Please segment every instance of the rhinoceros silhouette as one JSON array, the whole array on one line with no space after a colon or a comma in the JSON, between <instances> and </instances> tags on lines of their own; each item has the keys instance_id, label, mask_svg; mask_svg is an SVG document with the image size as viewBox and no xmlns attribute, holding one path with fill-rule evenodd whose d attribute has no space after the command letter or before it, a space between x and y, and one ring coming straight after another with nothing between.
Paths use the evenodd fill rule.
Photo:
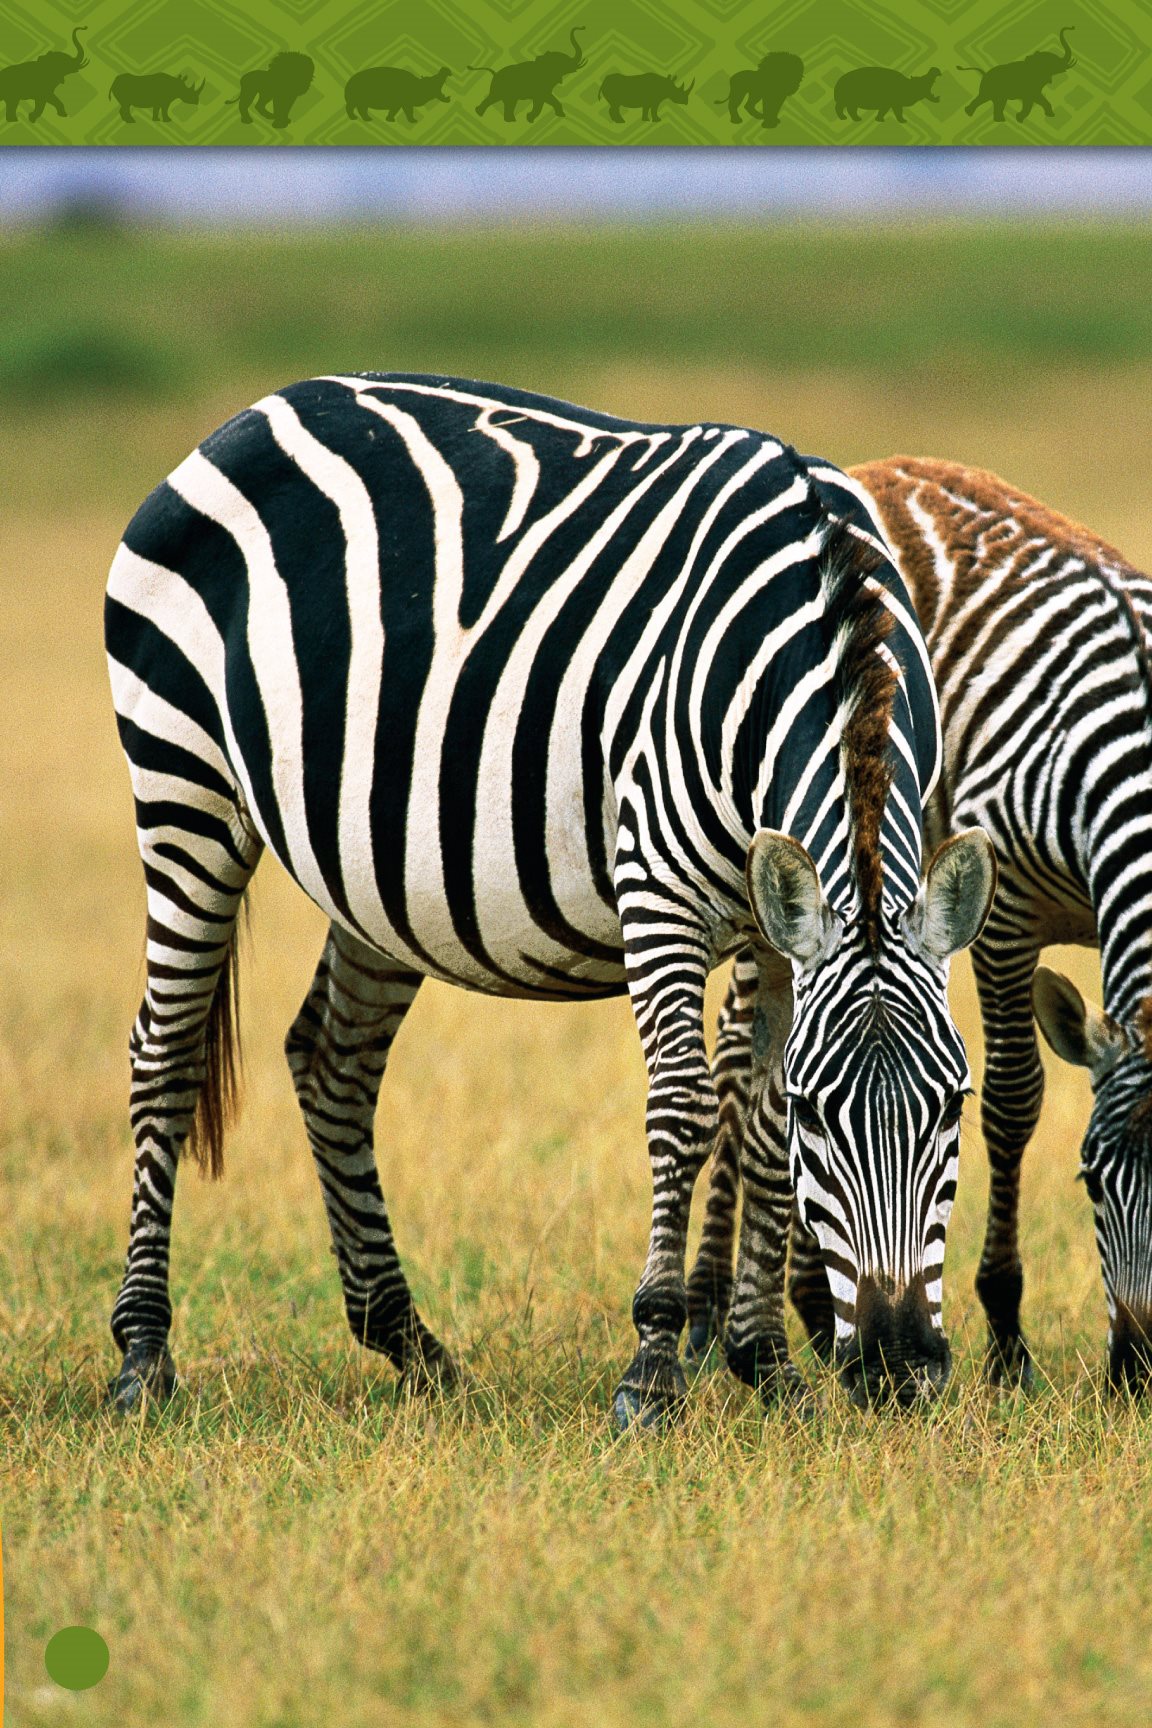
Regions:
<instances>
[{"instance_id":1,"label":"rhinoceros silhouette","mask_svg":"<svg viewBox=\"0 0 1152 1728\"><path fill-rule=\"evenodd\" d=\"M1016 116L1018 122L1025 121L1037 103L1048 117L1054 118L1054 111L1044 92L1044 87L1055 77L1077 64L1066 38L1073 26L1061 28L1057 35L1064 53L1038 51L1018 61L1000 64L980 73L981 81L977 95L964 109L970 117L985 103L992 104L994 121L1004 121L1007 101L1014 99L1020 103ZM962 66L957 70L979 72L978 68Z\"/></svg>"},{"instance_id":2,"label":"rhinoceros silhouette","mask_svg":"<svg viewBox=\"0 0 1152 1728\"><path fill-rule=\"evenodd\" d=\"M205 86L204 79L197 86L189 76L164 73L138 74L122 73L114 79L109 91L109 97L118 103L121 120L127 123L134 123L133 107L150 108L153 121L169 122L171 106L175 101L197 106Z\"/></svg>"},{"instance_id":3,"label":"rhinoceros silhouette","mask_svg":"<svg viewBox=\"0 0 1152 1728\"><path fill-rule=\"evenodd\" d=\"M529 123L537 118L547 103L560 118L566 114L555 92L555 87L565 77L586 64L576 39L583 26L570 30L572 54L557 50L544 53L531 60L517 63L497 69L485 66L470 66L470 70L491 72L492 80L488 93L477 107L476 114L483 115L492 104L502 104L505 122L514 122L519 102L529 101L532 105L527 117Z\"/></svg>"},{"instance_id":4,"label":"rhinoceros silhouette","mask_svg":"<svg viewBox=\"0 0 1152 1728\"><path fill-rule=\"evenodd\" d=\"M80 33L87 27L76 27L72 33L74 55L62 50L48 51L34 60L11 64L0 69L0 101L4 104L6 121L18 120L18 103L29 99L34 105L28 117L33 122L38 120L47 104L51 104L61 117L67 117L67 111L56 89L66 76L81 70L89 64L79 41Z\"/></svg>"},{"instance_id":5,"label":"rhinoceros silhouette","mask_svg":"<svg viewBox=\"0 0 1152 1728\"><path fill-rule=\"evenodd\" d=\"M637 108L641 110L641 118L646 121L659 121L661 102L669 101L677 105L685 105L694 86L695 80L685 86L671 76L653 72L637 74L610 73L603 79L598 95L609 105L609 119L617 123L624 123L622 108Z\"/></svg>"}]
</instances>

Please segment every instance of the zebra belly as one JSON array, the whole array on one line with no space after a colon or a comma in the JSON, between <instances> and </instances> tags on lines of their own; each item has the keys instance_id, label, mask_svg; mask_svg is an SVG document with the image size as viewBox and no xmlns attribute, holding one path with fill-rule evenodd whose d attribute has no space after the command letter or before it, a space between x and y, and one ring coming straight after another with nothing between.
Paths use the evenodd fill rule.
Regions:
<instances>
[{"instance_id":1,"label":"zebra belly","mask_svg":"<svg viewBox=\"0 0 1152 1728\"><path fill-rule=\"evenodd\" d=\"M578 729L557 724L539 774L549 776L546 861L525 864L524 805L511 798L514 715L505 728L498 708L490 709L482 746L453 798L445 795L451 749L438 724L435 684L425 692L411 755L394 761L378 742L381 729L376 715L348 716L340 773L341 795L334 833L316 821L315 800L280 806L282 833L262 825L258 806L249 817L301 887L329 917L370 946L428 976L491 994L562 999L615 995L627 990L621 930L615 905L598 892L589 858L588 820L599 821L605 857L611 857L616 835L601 813L588 819L579 760ZM241 755L259 761L262 747L234 713L234 736Z\"/></svg>"},{"instance_id":2,"label":"zebra belly","mask_svg":"<svg viewBox=\"0 0 1152 1728\"><path fill-rule=\"evenodd\" d=\"M487 958L478 957L475 943L467 944L457 932L434 872L426 882L417 871L409 874L408 916L415 945L403 944L409 952L397 954L397 932L387 927L367 932L373 943L398 958L406 958L430 975L475 990L498 995L563 999L621 995L627 990L619 921L600 902L589 906L586 923L591 941L621 955L613 962L585 948L550 941L530 914L511 871L486 896L488 918L483 945Z\"/></svg>"}]
</instances>

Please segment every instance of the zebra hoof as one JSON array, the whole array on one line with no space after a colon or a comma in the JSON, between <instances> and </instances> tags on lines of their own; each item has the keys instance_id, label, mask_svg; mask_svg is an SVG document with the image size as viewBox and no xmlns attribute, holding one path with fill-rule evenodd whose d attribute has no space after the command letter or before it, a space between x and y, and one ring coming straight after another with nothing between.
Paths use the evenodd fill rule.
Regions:
<instances>
[{"instance_id":1,"label":"zebra hoof","mask_svg":"<svg viewBox=\"0 0 1152 1728\"><path fill-rule=\"evenodd\" d=\"M682 1400L675 1403L671 1401L656 1403L652 1398L630 1388L621 1387L614 1396L613 1415L616 1427L622 1433L639 1429L662 1431L673 1427L681 1414Z\"/></svg>"},{"instance_id":2,"label":"zebra hoof","mask_svg":"<svg viewBox=\"0 0 1152 1728\"><path fill-rule=\"evenodd\" d=\"M790 1363L776 1371L762 1376L757 1383L757 1393L763 1413L798 1417L806 1421L816 1416L822 1406L817 1396L797 1369Z\"/></svg>"},{"instance_id":3,"label":"zebra hoof","mask_svg":"<svg viewBox=\"0 0 1152 1728\"><path fill-rule=\"evenodd\" d=\"M660 1430L670 1427L681 1417L687 1398L687 1382L677 1357L651 1359L642 1350L629 1369L614 1397L613 1412L616 1427L622 1432L639 1428Z\"/></svg>"},{"instance_id":4,"label":"zebra hoof","mask_svg":"<svg viewBox=\"0 0 1152 1728\"><path fill-rule=\"evenodd\" d=\"M718 1321L715 1311L709 1311L690 1325L684 1356L684 1365L686 1372L694 1377L704 1372L713 1372L724 1366Z\"/></svg>"},{"instance_id":5,"label":"zebra hoof","mask_svg":"<svg viewBox=\"0 0 1152 1728\"><path fill-rule=\"evenodd\" d=\"M789 1356L786 1342L780 1336L754 1337L738 1341L728 1335L724 1347L727 1366L736 1378L756 1390L767 1407L803 1400L809 1394L807 1383Z\"/></svg>"},{"instance_id":6,"label":"zebra hoof","mask_svg":"<svg viewBox=\"0 0 1152 1728\"><path fill-rule=\"evenodd\" d=\"M990 1337L985 1363L985 1378L990 1387L1007 1392L1019 1391L1026 1393L1032 1390L1034 1382L1034 1367L1030 1352L1022 1336L1017 1334L1010 1338Z\"/></svg>"},{"instance_id":7,"label":"zebra hoof","mask_svg":"<svg viewBox=\"0 0 1152 1728\"><path fill-rule=\"evenodd\" d=\"M133 1414L151 1400L163 1406L175 1393L178 1384L173 1361L167 1349L156 1350L143 1345L131 1345L125 1354L118 1376L108 1385L108 1399L119 1414Z\"/></svg>"},{"instance_id":8,"label":"zebra hoof","mask_svg":"<svg viewBox=\"0 0 1152 1728\"><path fill-rule=\"evenodd\" d=\"M406 1393L414 1397L433 1398L450 1396L467 1389L463 1375L446 1351L441 1350L434 1354L413 1356L405 1365L401 1379L401 1386Z\"/></svg>"}]
</instances>

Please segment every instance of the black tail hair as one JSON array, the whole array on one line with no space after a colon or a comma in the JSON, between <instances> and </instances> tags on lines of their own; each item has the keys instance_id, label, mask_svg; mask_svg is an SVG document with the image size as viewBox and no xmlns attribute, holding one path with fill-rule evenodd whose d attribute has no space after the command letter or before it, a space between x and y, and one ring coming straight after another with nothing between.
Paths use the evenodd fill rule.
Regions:
<instances>
[{"instance_id":1,"label":"black tail hair","mask_svg":"<svg viewBox=\"0 0 1152 1728\"><path fill-rule=\"evenodd\" d=\"M225 962L218 977L206 1025L205 1076L198 1095L194 1119L185 1148L207 1177L217 1181L224 1172L224 1136L238 1113L241 1089L239 974L239 918L232 926Z\"/></svg>"}]
</instances>

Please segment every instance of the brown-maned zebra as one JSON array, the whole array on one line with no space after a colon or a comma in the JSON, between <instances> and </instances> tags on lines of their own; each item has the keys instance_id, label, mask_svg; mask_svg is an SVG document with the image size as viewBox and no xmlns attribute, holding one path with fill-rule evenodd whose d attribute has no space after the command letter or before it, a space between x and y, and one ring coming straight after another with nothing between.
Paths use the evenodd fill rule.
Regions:
<instances>
[{"instance_id":1,"label":"brown-maned zebra","mask_svg":"<svg viewBox=\"0 0 1152 1728\"><path fill-rule=\"evenodd\" d=\"M1021 1156L1038 1123L1044 1086L1032 1012L1056 1053L1089 1069L1095 1094L1079 1171L1093 1205L1109 1315L1109 1372L1114 1385L1143 1383L1152 1359L1152 677L1152 580L1089 531L987 472L937 460L898 457L849 470L886 535L918 608L937 680L945 742L945 770L926 820L932 839L977 823L994 839L1001 880L993 910L972 952L987 1050L980 1112L991 1165L990 1209L976 1286L989 1323L987 1373L994 1382L1029 1382L1032 1362L1020 1325L1022 1269L1018 1246L1018 1199ZM690 1282L690 1358L701 1359L728 1298L741 1125L748 1091L754 1010L753 973L741 955L723 1008L715 1061L723 1124L713 1160L704 1239ZM794 1220L789 1290L818 1350L833 1345L834 1308L819 1254L820 1219ZM1056 941L1100 947L1105 1010L1087 1005L1069 981L1037 964L1041 948Z\"/></svg>"}]
</instances>

